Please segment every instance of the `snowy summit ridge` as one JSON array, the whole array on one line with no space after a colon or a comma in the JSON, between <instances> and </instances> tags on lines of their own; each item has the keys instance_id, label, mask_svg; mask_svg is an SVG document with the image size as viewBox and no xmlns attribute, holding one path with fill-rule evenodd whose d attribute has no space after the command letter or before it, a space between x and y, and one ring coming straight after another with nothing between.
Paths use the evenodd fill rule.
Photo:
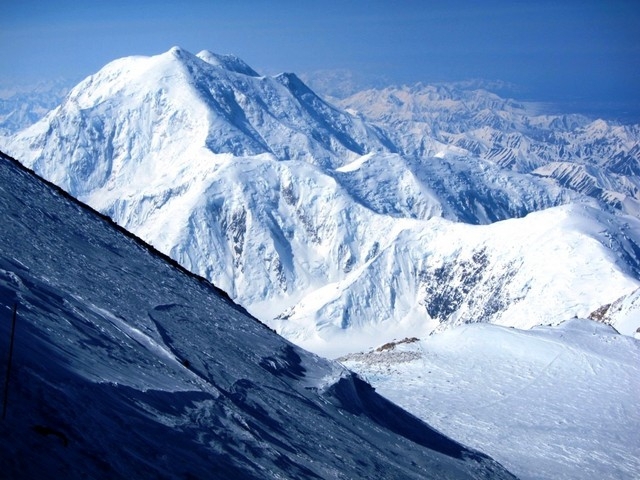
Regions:
<instances>
[{"instance_id":1,"label":"snowy summit ridge","mask_svg":"<svg viewBox=\"0 0 640 480\"><path fill-rule=\"evenodd\" d=\"M449 91L388 91L351 98L348 111L325 101L293 74L260 76L237 57L201 52L197 57L178 47L158 56L117 59L76 86L62 103L42 120L5 141L3 148L39 173L108 216L194 272L206 277L254 314L297 343L332 356L397 338L421 335L456 324L481 321L524 327L585 315L640 287L640 223L635 211L634 177L625 176L636 160L638 131L588 123L577 117L544 118L527 113L521 106L479 90L467 95ZM562 161L576 163L599 145L597 162L570 178L552 165L562 146ZM551 125L563 125L560 137L546 135ZM474 113L469 104L483 107Z\"/></svg>"}]
</instances>

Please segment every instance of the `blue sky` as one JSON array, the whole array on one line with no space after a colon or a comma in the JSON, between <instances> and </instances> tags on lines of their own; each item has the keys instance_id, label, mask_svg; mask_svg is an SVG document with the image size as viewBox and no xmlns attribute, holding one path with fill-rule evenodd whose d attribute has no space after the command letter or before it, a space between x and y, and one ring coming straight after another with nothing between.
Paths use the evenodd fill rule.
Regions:
<instances>
[{"instance_id":1,"label":"blue sky","mask_svg":"<svg viewBox=\"0 0 640 480\"><path fill-rule=\"evenodd\" d=\"M610 103L640 109L640 1L603 0L565 1L459 1L398 0L394 1L331 0L317 1L294 0L163 1L1 0L0 11L0 81L22 83L57 77L85 77L115 58L137 54L149 55L163 52L176 44L196 53L204 48L219 53L235 53L263 74L289 70L298 73L331 69L350 69L362 75L384 77L395 83L450 81L473 79L500 80L516 84L519 96L532 99L597 104Z\"/></svg>"}]
</instances>

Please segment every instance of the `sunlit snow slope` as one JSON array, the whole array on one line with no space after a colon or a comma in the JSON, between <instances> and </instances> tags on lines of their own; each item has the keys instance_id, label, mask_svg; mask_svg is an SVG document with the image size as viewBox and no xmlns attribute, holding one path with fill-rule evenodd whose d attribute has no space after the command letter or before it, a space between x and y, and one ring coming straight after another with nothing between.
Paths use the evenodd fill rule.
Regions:
<instances>
[{"instance_id":1,"label":"sunlit snow slope","mask_svg":"<svg viewBox=\"0 0 640 480\"><path fill-rule=\"evenodd\" d=\"M419 340L382 347L379 351L353 355L341 360L375 385L378 391L444 432L492 455L522 479L637 479L640 468L640 342L616 332L608 326L588 320L574 319L555 327L539 327L525 331L484 324L464 326Z\"/></svg>"},{"instance_id":2,"label":"sunlit snow slope","mask_svg":"<svg viewBox=\"0 0 640 480\"><path fill-rule=\"evenodd\" d=\"M0 154L0 335L3 373L6 367L12 309L17 302L17 325L5 420L0 421L0 475L4 478L236 478L512 478L497 463L446 438L376 394L371 387L336 363L329 362L297 348L251 317L208 282L189 273L106 220Z\"/></svg>"}]
</instances>

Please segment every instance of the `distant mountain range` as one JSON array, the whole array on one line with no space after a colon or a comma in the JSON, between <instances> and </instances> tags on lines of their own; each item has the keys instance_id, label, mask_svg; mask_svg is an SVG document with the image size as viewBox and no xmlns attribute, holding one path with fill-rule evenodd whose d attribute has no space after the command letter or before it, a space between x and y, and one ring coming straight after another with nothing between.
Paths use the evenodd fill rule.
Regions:
<instances>
[{"instance_id":1,"label":"distant mountain range","mask_svg":"<svg viewBox=\"0 0 640 480\"><path fill-rule=\"evenodd\" d=\"M52 109L59 105L71 88L77 83L61 79L32 85L24 85L8 87L0 85L0 137L13 134L31 125L40 119Z\"/></svg>"},{"instance_id":2,"label":"distant mountain range","mask_svg":"<svg viewBox=\"0 0 640 480\"><path fill-rule=\"evenodd\" d=\"M420 336L466 322L489 322L521 327L560 322L574 316L585 316L640 287L640 131L638 126L622 126L577 115L542 115L528 106L481 90L438 86L393 87L364 91L330 104L292 73L263 77L237 57L204 52L194 55L177 47L159 56L117 59L73 88L60 105L37 123L1 141L0 147L67 191L102 212L194 272L205 276L263 321L296 343L326 355L338 355L406 336ZM640 320L625 322L622 331L633 334Z\"/></svg>"},{"instance_id":3,"label":"distant mountain range","mask_svg":"<svg viewBox=\"0 0 640 480\"><path fill-rule=\"evenodd\" d=\"M484 90L458 90L444 86L417 86L412 87L390 88L360 92L340 102L345 109L358 113L391 133L395 145L401 145L403 155L420 157L437 154L437 146L432 146L434 140L463 149L466 154L472 154L501 168L553 179L559 185L597 199L616 208L637 216L639 212L640 189L640 125L618 125L573 114L561 115L536 114L534 106L503 99Z\"/></svg>"}]
</instances>

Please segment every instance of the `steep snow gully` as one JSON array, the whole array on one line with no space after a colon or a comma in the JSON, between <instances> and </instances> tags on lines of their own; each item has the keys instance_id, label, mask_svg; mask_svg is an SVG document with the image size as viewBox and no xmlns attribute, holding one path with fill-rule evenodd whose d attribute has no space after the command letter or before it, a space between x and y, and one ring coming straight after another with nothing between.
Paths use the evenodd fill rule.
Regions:
<instances>
[{"instance_id":1,"label":"steep snow gully","mask_svg":"<svg viewBox=\"0 0 640 480\"><path fill-rule=\"evenodd\" d=\"M185 271L149 246L2 154L0 158L0 216L3 228L0 237L0 334L3 368L13 304L19 305L6 418L0 422L0 471L4 478L482 478L514 478L496 462L447 438L378 395L368 384L336 363L319 358L287 342L253 318L205 280Z\"/></svg>"}]
</instances>

